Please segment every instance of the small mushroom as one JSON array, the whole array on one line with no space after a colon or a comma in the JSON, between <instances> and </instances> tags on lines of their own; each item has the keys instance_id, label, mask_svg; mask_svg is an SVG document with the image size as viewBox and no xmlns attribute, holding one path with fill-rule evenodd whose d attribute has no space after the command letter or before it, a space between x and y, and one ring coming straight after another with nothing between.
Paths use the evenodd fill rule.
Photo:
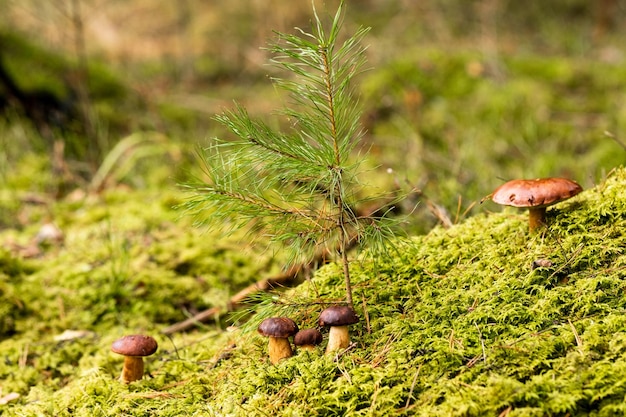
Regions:
<instances>
[{"instance_id":1,"label":"small mushroom","mask_svg":"<svg viewBox=\"0 0 626 417\"><path fill-rule=\"evenodd\" d=\"M276 364L281 360L292 356L293 352L288 337L295 335L298 331L298 327L294 321L285 317L266 318L259 326L258 331L260 334L269 338L268 348L270 360L272 364Z\"/></svg>"},{"instance_id":2,"label":"small mushroom","mask_svg":"<svg viewBox=\"0 0 626 417\"><path fill-rule=\"evenodd\" d=\"M534 270L538 268L549 268L553 266L553 262L548 259L535 259L531 264L531 269Z\"/></svg>"},{"instance_id":3,"label":"small mushroom","mask_svg":"<svg viewBox=\"0 0 626 417\"><path fill-rule=\"evenodd\" d=\"M319 321L320 326L330 327L328 343L326 350L326 354L339 349L344 349L348 347L350 342L348 326L356 323L360 320L352 308L348 306L333 306L326 309L320 314Z\"/></svg>"},{"instance_id":4,"label":"small mushroom","mask_svg":"<svg viewBox=\"0 0 626 417\"><path fill-rule=\"evenodd\" d=\"M59 245L63 243L64 239L64 235L62 231L53 223L46 223L41 226L34 239L35 243L40 246L55 245Z\"/></svg>"},{"instance_id":5,"label":"small mushroom","mask_svg":"<svg viewBox=\"0 0 626 417\"><path fill-rule=\"evenodd\" d=\"M128 335L116 340L112 345L111 350L115 353L125 356L123 369L119 380L124 383L128 383L139 380L143 377L144 369L143 357L151 355L156 352L158 345L155 339L149 336L139 335Z\"/></svg>"},{"instance_id":6,"label":"small mushroom","mask_svg":"<svg viewBox=\"0 0 626 417\"><path fill-rule=\"evenodd\" d=\"M304 350L314 351L318 345L322 342L323 338L322 334L316 329L312 328L300 330L294 337L294 345Z\"/></svg>"},{"instance_id":7,"label":"small mushroom","mask_svg":"<svg viewBox=\"0 0 626 417\"><path fill-rule=\"evenodd\" d=\"M545 216L547 207L558 202L568 199L576 195L582 191L582 187L575 182L564 178L544 178L540 179L523 179L513 180L503 184L495 190L491 196L492 200L497 204L529 209L529 228L531 232L546 224Z\"/></svg>"}]
</instances>

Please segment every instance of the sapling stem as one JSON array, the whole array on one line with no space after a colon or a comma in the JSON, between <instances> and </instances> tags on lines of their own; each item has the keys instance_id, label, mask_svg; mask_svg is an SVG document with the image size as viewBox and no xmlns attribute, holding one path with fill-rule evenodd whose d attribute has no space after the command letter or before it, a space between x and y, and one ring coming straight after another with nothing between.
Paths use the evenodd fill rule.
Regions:
<instances>
[{"instance_id":1,"label":"sapling stem","mask_svg":"<svg viewBox=\"0 0 626 417\"><path fill-rule=\"evenodd\" d=\"M341 243L342 248L341 249L341 254L346 290L346 303L351 307L353 307L352 290L350 273L349 262L346 250L346 238L344 237Z\"/></svg>"},{"instance_id":2,"label":"sapling stem","mask_svg":"<svg viewBox=\"0 0 626 417\"><path fill-rule=\"evenodd\" d=\"M335 158L335 162L338 170L337 187L335 201L339 215L338 222L338 227L340 231L340 253L346 289L346 301L349 306L353 307L352 294L352 289L350 275L349 261L346 250L348 237L345 229L346 223L345 219L347 207L344 204L342 194L343 182L342 173L339 167L343 166L337 135L337 128L335 116L335 107L333 89L331 74L332 69L329 62L327 48L320 48L322 51L321 55L324 69L324 78L328 103L329 115L329 120Z\"/></svg>"}]
</instances>

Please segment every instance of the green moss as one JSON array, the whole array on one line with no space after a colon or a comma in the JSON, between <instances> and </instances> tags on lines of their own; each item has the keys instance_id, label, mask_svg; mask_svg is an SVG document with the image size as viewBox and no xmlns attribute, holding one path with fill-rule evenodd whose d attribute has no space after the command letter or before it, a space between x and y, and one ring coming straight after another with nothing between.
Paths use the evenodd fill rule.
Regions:
<instances>
[{"instance_id":1,"label":"green moss","mask_svg":"<svg viewBox=\"0 0 626 417\"><path fill-rule=\"evenodd\" d=\"M541 233L528 234L525 212L507 209L500 213L477 215L450 229L434 229L430 234L396 242L398 251L390 260L374 260L366 253L354 262L355 305L362 321L351 329L355 346L337 358L319 352L301 352L273 367L267 357L267 341L255 333L197 331L168 338L159 337L160 350L147 361L148 378L126 386L117 382L122 360L108 350L111 342L121 334L140 330L158 334L159 327L180 318L185 305L209 306L213 286L224 286L223 300L232 289L227 283L246 284L238 275L248 271L250 281L260 272L271 270L271 263L247 262L228 241L215 240L167 220L169 216L161 204L151 205L156 213L164 209L162 221L133 222L133 202L124 207L128 219L97 215L108 225L82 229L82 239L68 235L68 245L56 259L41 259L41 269L13 268L37 294L24 300L30 316L22 321L17 337L0 343L4 357L0 369L4 392L16 391L23 395L17 402L3 406L6 415L268 415L447 415L470 416L497 415L507 410L510 416L577 415L611 416L624 413L626 359L625 238L621 232L626 224L626 169L614 171L602 184L548 210L550 226ZM311 302L300 309L289 306L293 318L302 326L313 326L323 306L315 301L342 298L341 269L331 263L317 272L311 286L306 283L280 296L285 299ZM92 331L91 336L58 342L50 337L73 325ZM101 239L104 232L109 243L83 252L75 246ZM281 313L287 304L266 304L261 314ZM532 261L548 258L553 264L535 268Z\"/></svg>"},{"instance_id":2,"label":"green moss","mask_svg":"<svg viewBox=\"0 0 626 417\"><path fill-rule=\"evenodd\" d=\"M215 306L224 307L231 295L258 279L259 275L276 273L279 269L264 248L251 247L244 251L237 243L241 237L222 238L196 228L180 216L174 207L183 197L172 193L133 192L111 190L99 196L51 204L42 209L46 216L30 215L29 203L19 203L15 209L23 213L22 220L29 224L25 228L0 230L0 241L20 243L14 248L30 245L42 222L54 220L64 233L64 243L43 248L37 258L26 261L6 250L0 251L0 294L3 300L0 315L1 352L0 373L3 393L15 392L21 395L20 403L35 407L37 413L62 414L77 407L68 403L60 409L49 401L54 392L72 392L79 386L82 393L102 391L102 381L114 387L118 384L115 379L121 368L121 358L109 352L111 342L123 334L142 332L158 334L159 329L187 318L191 313ZM155 378L162 384L175 383L180 373L206 366L194 359L180 359L187 337L174 341L160 339L161 351L171 351L167 362L180 365ZM119 404L118 393L104 390L106 397L97 409L117 408L129 414L136 408L129 403ZM82 331L81 335L67 340L61 337L68 330ZM210 348L197 355L205 362ZM162 364L157 362L151 369L162 369ZM1 408L10 414L10 404ZM96 409L84 414L95 415Z\"/></svg>"}]
</instances>

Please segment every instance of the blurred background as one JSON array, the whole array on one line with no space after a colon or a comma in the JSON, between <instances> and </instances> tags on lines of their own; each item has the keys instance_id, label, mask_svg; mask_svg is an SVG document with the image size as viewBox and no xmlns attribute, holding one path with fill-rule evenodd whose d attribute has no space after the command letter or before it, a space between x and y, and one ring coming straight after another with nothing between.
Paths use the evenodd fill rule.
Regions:
<instances>
[{"instance_id":1,"label":"blurred background","mask_svg":"<svg viewBox=\"0 0 626 417\"><path fill-rule=\"evenodd\" d=\"M360 149L370 151L366 181L384 189L396 187L419 190L407 203L407 210L419 203L411 218L411 231L424 232L440 222L447 226L475 213L497 208L476 203L504 181L518 177L566 176L588 188L626 157L626 0L562 0L521 2L510 0L348 0L343 35L348 36L361 26L372 27L366 39L369 69L356 80L365 132ZM114 0L0 0L0 184L5 200L13 191L29 192L64 198L77 190L97 192L109 187L172 188L200 170L194 152L215 137L229 137L211 117L237 101L276 128L289 127L275 112L288 101L268 80L276 69L268 65L269 54L264 48L275 38L274 31L294 33L294 27L311 28L311 1L259 0L200 1ZM333 15L339 1L314 1L320 15Z\"/></svg>"}]
</instances>

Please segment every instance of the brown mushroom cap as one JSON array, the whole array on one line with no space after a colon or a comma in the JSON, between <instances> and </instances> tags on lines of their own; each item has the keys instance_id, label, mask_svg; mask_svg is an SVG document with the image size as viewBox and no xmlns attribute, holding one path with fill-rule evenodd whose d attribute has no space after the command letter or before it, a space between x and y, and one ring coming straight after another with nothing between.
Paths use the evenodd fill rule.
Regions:
<instances>
[{"instance_id":1,"label":"brown mushroom cap","mask_svg":"<svg viewBox=\"0 0 626 417\"><path fill-rule=\"evenodd\" d=\"M317 345L321 343L323 339L322 334L316 329L303 329L297 333L294 337L294 344L297 346L313 345Z\"/></svg>"},{"instance_id":2,"label":"brown mushroom cap","mask_svg":"<svg viewBox=\"0 0 626 417\"><path fill-rule=\"evenodd\" d=\"M270 337L286 338L292 336L298 332L298 327L294 321L288 318L284 317L267 318L259 325L258 330L259 333L264 336Z\"/></svg>"},{"instance_id":3,"label":"brown mushroom cap","mask_svg":"<svg viewBox=\"0 0 626 417\"><path fill-rule=\"evenodd\" d=\"M345 326L357 323L360 320L352 308L348 306L331 306L323 311L320 315L319 320L319 326Z\"/></svg>"},{"instance_id":4,"label":"brown mushroom cap","mask_svg":"<svg viewBox=\"0 0 626 417\"><path fill-rule=\"evenodd\" d=\"M503 184L495 190L491 197L494 202L498 204L522 208L545 207L567 199L576 195L582 191L582 187L575 182L564 178L544 178L540 179L523 179L513 180Z\"/></svg>"},{"instance_id":5,"label":"brown mushroom cap","mask_svg":"<svg viewBox=\"0 0 626 417\"><path fill-rule=\"evenodd\" d=\"M156 352L158 345L155 339L149 336L139 335L128 335L116 340L112 345L111 350L116 353L126 356L149 356Z\"/></svg>"}]
</instances>

